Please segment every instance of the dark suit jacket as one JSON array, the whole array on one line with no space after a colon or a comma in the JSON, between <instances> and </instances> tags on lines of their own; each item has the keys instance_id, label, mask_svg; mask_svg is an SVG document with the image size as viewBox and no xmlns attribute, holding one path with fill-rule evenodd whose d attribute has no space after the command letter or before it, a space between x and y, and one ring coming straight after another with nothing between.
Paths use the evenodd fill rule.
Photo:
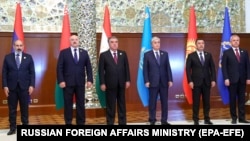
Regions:
<instances>
[{"instance_id":1,"label":"dark suit jacket","mask_svg":"<svg viewBox=\"0 0 250 141\"><path fill-rule=\"evenodd\" d=\"M74 61L73 55L72 54L71 49L70 47L61 51L59 55L57 67L57 79L58 83L65 81L66 82L66 86L85 86L86 78L86 73L87 75L87 81L89 81L93 83L93 79L92 68L89 56L86 50L79 48L79 60L77 64Z\"/></svg>"},{"instance_id":2,"label":"dark suit jacket","mask_svg":"<svg viewBox=\"0 0 250 141\"><path fill-rule=\"evenodd\" d=\"M210 86L211 85L211 81L216 81L216 74L214 62L211 54L207 52L204 51L205 60L204 65L202 65L199 57L196 51L191 53L190 53L187 58L186 63L186 71L188 82L193 82L194 84L194 86L200 86L203 82L205 78L205 81L206 85Z\"/></svg>"},{"instance_id":3,"label":"dark suit jacket","mask_svg":"<svg viewBox=\"0 0 250 141\"><path fill-rule=\"evenodd\" d=\"M13 90L17 87L18 81L20 82L19 84L21 89L28 89L30 85L31 86L35 87L35 71L34 62L32 56L26 53L22 53L21 63L19 69L17 67L15 59L15 53L11 53L7 55L6 55L4 59L3 65L2 76L3 74L2 85L3 87L7 87L11 90Z\"/></svg>"},{"instance_id":4,"label":"dark suit jacket","mask_svg":"<svg viewBox=\"0 0 250 141\"><path fill-rule=\"evenodd\" d=\"M121 50L117 50L118 62L117 64L116 64L110 51L111 50L108 50L100 54L99 63L99 71L100 85L105 84L107 88L117 88L118 85L123 88L125 88L125 83L128 81L130 81L130 73L128 59L126 54L127 53Z\"/></svg>"},{"instance_id":5,"label":"dark suit jacket","mask_svg":"<svg viewBox=\"0 0 250 141\"><path fill-rule=\"evenodd\" d=\"M239 48L240 54L240 63L238 62L235 54L233 48L227 49L229 50L224 51L222 59L222 71L224 80L227 79L231 80L230 81L230 83L234 83L238 82L239 79L240 81L240 82L244 84L246 83L246 79L250 79L250 69L248 52L246 50L240 49Z\"/></svg>"},{"instance_id":6,"label":"dark suit jacket","mask_svg":"<svg viewBox=\"0 0 250 141\"><path fill-rule=\"evenodd\" d=\"M144 54L143 66L143 70L144 82L150 82L150 87L156 87L160 85L163 87L168 87L168 82L171 81L171 82L173 81L171 68L170 65L168 54L167 52L163 51L160 50L160 65L158 64L154 54L153 50L149 51ZM161 81L161 85L160 83Z\"/></svg>"}]
</instances>

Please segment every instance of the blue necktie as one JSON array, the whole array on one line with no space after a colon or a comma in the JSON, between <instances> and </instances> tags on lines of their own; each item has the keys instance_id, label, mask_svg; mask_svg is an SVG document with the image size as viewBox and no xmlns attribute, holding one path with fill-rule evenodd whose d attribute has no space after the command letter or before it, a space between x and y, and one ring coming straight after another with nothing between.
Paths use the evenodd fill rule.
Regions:
<instances>
[{"instance_id":1,"label":"blue necktie","mask_svg":"<svg viewBox=\"0 0 250 141\"><path fill-rule=\"evenodd\" d=\"M18 69L20 66L20 60L19 56L21 55L18 54L17 53L15 58L17 67Z\"/></svg>"},{"instance_id":2,"label":"blue necktie","mask_svg":"<svg viewBox=\"0 0 250 141\"><path fill-rule=\"evenodd\" d=\"M204 59L202 55L202 53L200 53L200 60L202 65L204 65Z\"/></svg>"},{"instance_id":3,"label":"blue necktie","mask_svg":"<svg viewBox=\"0 0 250 141\"><path fill-rule=\"evenodd\" d=\"M74 60L76 64L78 63L77 50L78 49L74 49Z\"/></svg>"},{"instance_id":4,"label":"blue necktie","mask_svg":"<svg viewBox=\"0 0 250 141\"><path fill-rule=\"evenodd\" d=\"M157 63L160 64L160 57L158 52L155 52L156 54Z\"/></svg>"}]
</instances>

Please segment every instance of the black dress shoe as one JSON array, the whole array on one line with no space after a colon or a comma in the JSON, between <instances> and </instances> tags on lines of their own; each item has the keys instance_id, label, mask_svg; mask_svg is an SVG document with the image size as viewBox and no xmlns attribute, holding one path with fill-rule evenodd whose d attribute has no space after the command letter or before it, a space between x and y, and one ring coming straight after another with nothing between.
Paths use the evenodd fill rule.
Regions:
<instances>
[{"instance_id":1,"label":"black dress shoe","mask_svg":"<svg viewBox=\"0 0 250 141\"><path fill-rule=\"evenodd\" d=\"M236 120L232 120L231 124L232 123L233 124L237 124L237 121Z\"/></svg>"},{"instance_id":2,"label":"black dress shoe","mask_svg":"<svg viewBox=\"0 0 250 141\"><path fill-rule=\"evenodd\" d=\"M162 122L161 125L172 125L170 123L166 122Z\"/></svg>"},{"instance_id":3,"label":"black dress shoe","mask_svg":"<svg viewBox=\"0 0 250 141\"><path fill-rule=\"evenodd\" d=\"M239 120L239 123L250 123L249 121L245 120Z\"/></svg>"},{"instance_id":4,"label":"black dress shoe","mask_svg":"<svg viewBox=\"0 0 250 141\"><path fill-rule=\"evenodd\" d=\"M15 129L11 129L7 134L7 135L11 135L16 133L16 130Z\"/></svg>"},{"instance_id":5,"label":"black dress shoe","mask_svg":"<svg viewBox=\"0 0 250 141\"><path fill-rule=\"evenodd\" d=\"M150 125L155 125L155 122L150 122Z\"/></svg>"},{"instance_id":6,"label":"black dress shoe","mask_svg":"<svg viewBox=\"0 0 250 141\"><path fill-rule=\"evenodd\" d=\"M199 125L199 121L194 121L194 125Z\"/></svg>"},{"instance_id":7,"label":"black dress shoe","mask_svg":"<svg viewBox=\"0 0 250 141\"><path fill-rule=\"evenodd\" d=\"M205 121L204 120L204 124L212 125L213 123L209 120Z\"/></svg>"}]
</instances>

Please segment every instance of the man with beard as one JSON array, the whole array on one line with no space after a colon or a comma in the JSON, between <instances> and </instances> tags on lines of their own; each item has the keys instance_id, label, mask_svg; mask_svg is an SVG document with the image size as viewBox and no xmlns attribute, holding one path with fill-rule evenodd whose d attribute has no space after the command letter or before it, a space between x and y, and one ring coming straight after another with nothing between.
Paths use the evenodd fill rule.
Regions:
<instances>
[{"instance_id":1,"label":"man with beard","mask_svg":"<svg viewBox=\"0 0 250 141\"><path fill-rule=\"evenodd\" d=\"M23 52L24 48L23 42L21 40L17 40L16 42L15 40L13 47L15 51L5 56L3 64L2 75L3 75L2 80L2 85L3 89L8 101L9 114L10 130L6 135L10 135L15 134L16 130L16 126L17 106L19 100L21 115L21 121L23 125L28 125L29 121L28 116L29 100L35 86L35 69L33 59L31 55Z\"/></svg>"}]
</instances>

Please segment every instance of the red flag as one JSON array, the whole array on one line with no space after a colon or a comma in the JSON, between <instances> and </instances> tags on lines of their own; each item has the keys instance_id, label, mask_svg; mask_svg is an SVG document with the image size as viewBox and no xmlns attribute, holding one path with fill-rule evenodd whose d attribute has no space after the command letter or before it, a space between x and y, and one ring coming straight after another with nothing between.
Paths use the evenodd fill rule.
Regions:
<instances>
[{"instance_id":1,"label":"red flag","mask_svg":"<svg viewBox=\"0 0 250 141\"><path fill-rule=\"evenodd\" d=\"M65 5L63 20L62 30L60 42L60 51L64 49L69 47L70 45L70 41L69 39L71 35L70 26L70 22L69 18L67 5ZM59 86L57 82L56 81L55 93L55 97L56 109L60 109L64 107L63 98L63 91ZM74 98L74 103L75 101L75 96Z\"/></svg>"},{"instance_id":2,"label":"red flag","mask_svg":"<svg viewBox=\"0 0 250 141\"><path fill-rule=\"evenodd\" d=\"M22 17L22 13L20 3L18 2L16 6L16 11L15 15L14 28L13 34L12 45L13 45L16 40L21 40L23 43L24 45L24 37L23 28ZM12 52L14 51L12 47ZM25 52L25 47L24 50Z\"/></svg>"},{"instance_id":3,"label":"red flag","mask_svg":"<svg viewBox=\"0 0 250 141\"><path fill-rule=\"evenodd\" d=\"M110 15L108 7L108 5L106 5L105 8L104 16L103 29L107 37L111 37L112 33L111 32L111 26L110 19Z\"/></svg>"},{"instance_id":4,"label":"red flag","mask_svg":"<svg viewBox=\"0 0 250 141\"><path fill-rule=\"evenodd\" d=\"M14 45L14 42L17 40L21 40L24 46L23 48L24 50L23 49L24 53L26 49L25 50L24 37L23 28L22 15L21 6L19 2L17 2L16 9L15 18L14 25L14 29L12 39L12 45ZM20 107L18 103L17 111L21 110L20 109ZM11 52L14 52L14 48L12 46L11 48ZM30 95L28 101L30 104L31 102Z\"/></svg>"},{"instance_id":5,"label":"red flag","mask_svg":"<svg viewBox=\"0 0 250 141\"><path fill-rule=\"evenodd\" d=\"M70 41L69 39L71 35L70 27L70 23L69 18L67 5L65 5L64 13L63 22L61 37L60 42L60 51L70 46Z\"/></svg>"},{"instance_id":6,"label":"red flag","mask_svg":"<svg viewBox=\"0 0 250 141\"><path fill-rule=\"evenodd\" d=\"M186 48L186 54L185 61L189 53L194 52L192 51L196 51L196 48L195 41L197 38L196 21L195 11L193 5L190 9L189 21L188 36ZM193 103L192 98L192 90L189 85L188 82L186 74L186 69L184 69L183 85L184 93L189 104L192 104Z\"/></svg>"}]
</instances>

